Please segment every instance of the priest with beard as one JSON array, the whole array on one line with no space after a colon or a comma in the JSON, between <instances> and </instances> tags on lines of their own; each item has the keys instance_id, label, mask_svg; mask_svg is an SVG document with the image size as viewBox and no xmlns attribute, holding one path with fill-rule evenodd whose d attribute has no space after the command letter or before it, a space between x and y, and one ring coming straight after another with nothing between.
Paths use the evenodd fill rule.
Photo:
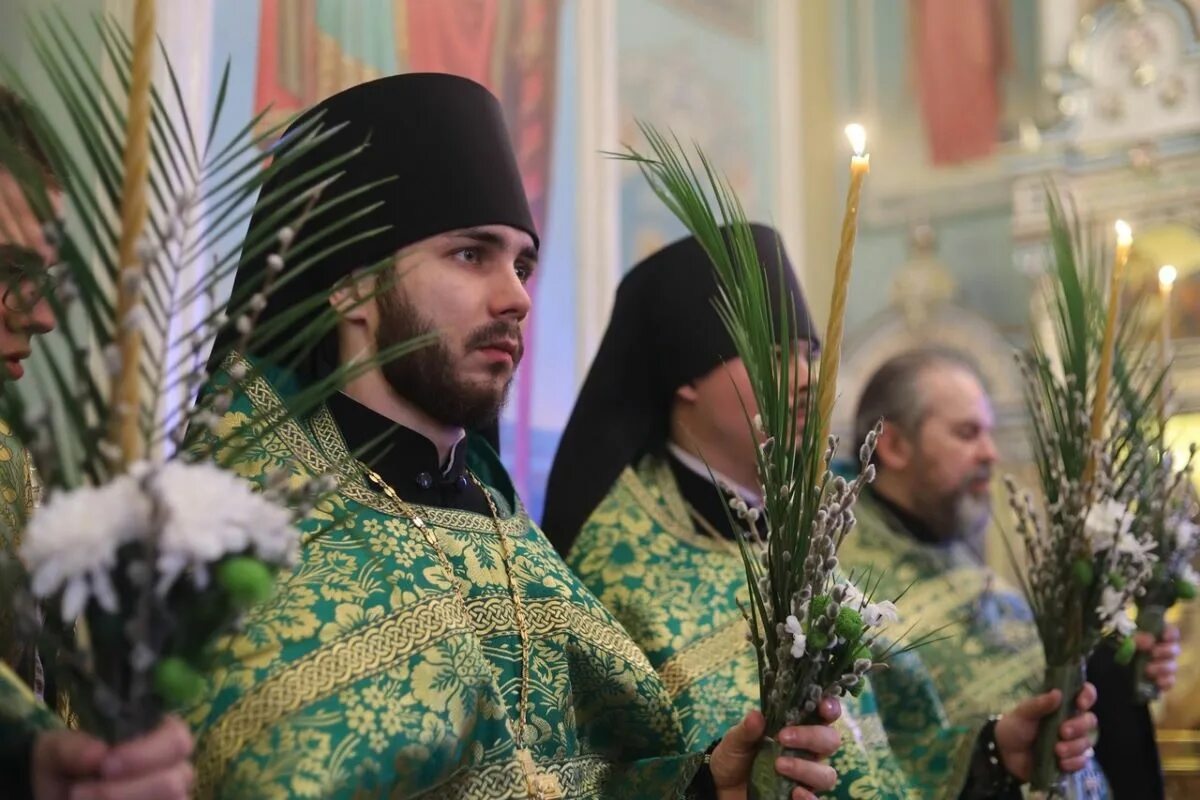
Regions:
<instances>
[{"instance_id":1,"label":"priest with beard","mask_svg":"<svg viewBox=\"0 0 1200 800\"><path fill-rule=\"evenodd\" d=\"M912 694L914 685L932 686L948 720L966 725L1000 712L1043 679L1044 657L1030 607L1018 591L997 579L986 565L984 536L991 518L991 483L998 454L993 438L994 412L977 367L952 350L924 349L898 355L880 367L865 384L855 415L857 437L863 436L881 419L885 420L874 458L878 477L856 505L857 528L839 552L843 567L860 571L874 567L884 596L904 591L904 610L924 630L941 630L941 638L921 650L921 665L906 660L873 678L894 745L899 755L929 752L930 734L901 713L886 713ZM1147 799L1164 796L1150 712L1133 698L1131 672L1115 663L1111 649L1102 646L1088 663L1088 678L1097 688L1098 743L1095 751L1113 797ZM1139 634L1138 646L1153 653L1146 673L1163 691L1173 685L1179 633L1172 626L1158 644L1147 634ZM1103 796L1103 778L1093 762L1088 768L1097 797Z\"/></svg>"},{"instance_id":2,"label":"priest with beard","mask_svg":"<svg viewBox=\"0 0 1200 800\"><path fill-rule=\"evenodd\" d=\"M532 304L526 286L537 266L539 243L497 100L478 84L450 75L412 74L381 79L338 93L312 110L332 134L265 185L250 227L280 225L272 198L318 164L371 140L364 153L345 162L330 191L355 191L366 212L352 217L341 206L286 234L292 253L318 254L314 267L289 281L286 267L257 324L279 326L272 340L289 338L291 320L309 296L323 291L338 314L337 330L290 369L264 362L269 350L230 354L211 367L243 383L214 425L219 432L239 429L254 415L272 411L338 366L428 333L434 343L408 356L362 373L311 415L256 434L256 447L233 460L237 471L260 486L297 476L335 475L338 491L315 508L308 522L341 522L304 538L299 566L279 579L273 599L250 612L239 632L220 644L204 693L188 715L197 732L197 795L202 798L271 797L621 798L744 797L746 776L764 722L757 714L733 727L710 756L688 749L662 682L642 651L564 564L528 516L496 454L496 420L523 352L522 331ZM245 255L235 280L235 296L282 266L265 253ZM824 725L788 729L784 737L819 756L836 748L836 737ZM333 250L313 237L336 218L351 244ZM785 763L780 773L796 777L799 768Z\"/></svg>"}]
</instances>

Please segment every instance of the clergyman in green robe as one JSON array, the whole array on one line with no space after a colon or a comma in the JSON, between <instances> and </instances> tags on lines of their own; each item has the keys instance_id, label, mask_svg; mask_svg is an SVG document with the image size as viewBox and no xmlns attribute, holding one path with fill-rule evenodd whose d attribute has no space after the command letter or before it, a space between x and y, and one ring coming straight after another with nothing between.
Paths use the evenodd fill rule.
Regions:
<instances>
[{"instance_id":1,"label":"clergyman in green robe","mask_svg":"<svg viewBox=\"0 0 1200 800\"><path fill-rule=\"evenodd\" d=\"M338 364L433 331L435 344L361 375L310 416L279 426L236 462L240 474L260 484L296 476L336 475L338 492L311 515L298 567L280 578L272 601L250 612L241 631L219 644L203 697L188 714L197 731L198 797L234 798L679 798L738 787L749 768L753 730L737 727L710 757L689 747L662 681L639 646L569 570L529 518L496 454L495 422L523 350L521 329L532 304L526 286L537 266L538 241L498 103L481 85L451 75L418 74L388 77L349 89L317 105L324 126L342 126L300 160L297 170L371 139L367 152L347 162L334 190L360 189L370 211L352 220L354 244L322 255L311 271L269 297L258 324L281 319L314 291L325 291L340 314L337 330L304 361L284 371L245 352L212 367L251 378L214 425L224 433L241 428ZM244 257L233 292L273 268L268 255ZM817 750L833 749L823 726L794 729ZM261 200L250 226L274 224L271 203ZM290 252L319 251L297 230ZM264 187L263 198L295 177L279 173ZM392 258L386 277L360 269ZM342 524L313 536L315 525L336 520Z\"/></svg>"},{"instance_id":2,"label":"clergyman in green robe","mask_svg":"<svg viewBox=\"0 0 1200 800\"><path fill-rule=\"evenodd\" d=\"M649 256L628 273L618 289L610 323L564 433L550 476L544 529L571 566L645 649L675 704L688 746L704 748L732 721L759 705L757 666L739 604L747 601L744 569L727 506L735 499L762 508L749 416L755 413L746 371L713 303L717 295L715 272L697 241L689 236ZM936 741L972 742L961 759L921 763L919 771L892 750L879 699L869 684L860 697L843 697L842 746L830 761L838 776L835 796L842 798L1018 797L1020 789L1006 768L1031 749L1038 719L1054 706L1046 698L1019 706L1000 727L953 725L941 715L926 685L897 700L894 711ZM768 278L772 308L790 307L801 335L796 372L807 381L807 350L818 345L804 299L776 232L756 224L751 229ZM1067 753L1088 748L1082 728L1068 735Z\"/></svg>"},{"instance_id":3,"label":"clergyman in green robe","mask_svg":"<svg viewBox=\"0 0 1200 800\"><path fill-rule=\"evenodd\" d=\"M906 591L904 603L922 629L941 628L944 637L927 648L919 665L905 660L874 681L884 705L909 695L914 681L932 689L931 697L947 720L970 728L1042 685L1044 665L1042 647L1028 602L986 565L983 537L991 519L991 483L999 452L993 439L995 416L977 367L961 354L937 348L901 353L879 367L866 382L855 413L858 432L886 420L875 456L878 479L859 501L857 531L842 548L842 562L849 568L888 567L880 575L884 592ZM1114 663L1111 649L1102 647L1088 664L1088 676L1100 693L1094 712L1099 720L1098 758L1117 797L1155 798L1164 796L1151 715L1131 694L1132 675ZM963 739L951 750L932 744L926 731L897 713L892 723L896 745L919 764L950 757L970 746ZM1167 688L1172 684L1177 645L1170 640L1157 646L1147 674ZM1096 796L1103 796L1105 780L1093 762L1086 768ZM1152 647L1149 637L1138 646Z\"/></svg>"}]
</instances>

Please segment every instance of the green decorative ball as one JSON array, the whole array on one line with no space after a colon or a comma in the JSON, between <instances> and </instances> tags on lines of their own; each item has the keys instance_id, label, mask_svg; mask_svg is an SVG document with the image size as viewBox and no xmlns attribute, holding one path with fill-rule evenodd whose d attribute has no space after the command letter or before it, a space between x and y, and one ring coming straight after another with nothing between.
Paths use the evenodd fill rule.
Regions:
<instances>
[{"instance_id":1,"label":"green decorative ball","mask_svg":"<svg viewBox=\"0 0 1200 800\"><path fill-rule=\"evenodd\" d=\"M810 613L809 617L814 620L819 618L826 610L830 602L830 598L826 595L821 595L812 599L810 607Z\"/></svg>"},{"instance_id":2,"label":"green decorative ball","mask_svg":"<svg viewBox=\"0 0 1200 800\"><path fill-rule=\"evenodd\" d=\"M239 556L227 560L217 568L217 581L229 594L234 604L241 608L247 608L264 602L270 598L273 586L273 577L270 570L263 562L251 557Z\"/></svg>"},{"instance_id":3,"label":"green decorative ball","mask_svg":"<svg viewBox=\"0 0 1200 800\"><path fill-rule=\"evenodd\" d=\"M156 665L154 677L155 687L160 696L172 706L184 706L195 700L204 689L204 678L182 658L168 657Z\"/></svg>"},{"instance_id":4,"label":"green decorative ball","mask_svg":"<svg viewBox=\"0 0 1200 800\"><path fill-rule=\"evenodd\" d=\"M817 652L826 648L830 642L828 635L822 631L814 629L809 632L807 636L807 649L811 652Z\"/></svg>"},{"instance_id":5,"label":"green decorative ball","mask_svg":"<svg viewBox=\"0 0 1200 800\"><path fill-rule=\"evenodd\" d=\"M1197 588L1194 584L1187 580L1181 578L1176 580L1175 585L1176 592L1179 598L1185 600L1191 600L1195 598L1197 593Z\"/></svg>"},{"instance_id":6,"label":"green decorative ball","mask_svg":"<svg viewBox=\"0 0 1200 800\"><path fill-rule=\"evenodd\" d=\"M866 680L861 679L847 690L849 694L855 697L859 697L862 693L867 683Z\"/></svg>"},{"instance_id":7,"label":"green decorative ball","mask_svg":"<svg viewBox=\"0 0 1200 800\"><path fill-rule=\"evenodd\" d=\"M1123 577L1115 573L1109 573L1109 584L1115 589L1119 591L1123 590L1125 588L1126 582Z\"/></svg>"},{"instance_id":8,"label":"green decorative ball","mask_svg":"<svg viewBox=\"0 0 1200 800\"><path fill-rule=\"evenodd\" d=\"M1125 665L1130 663L1136 651L1136 645L1133 637L1126 637L1117 648L1115 656L1115 660L1118 664Z\"/></svg>"},{"instance_id":9,"label":"green decorative ball","mask_svg":"<svg viewBox=\"0 0 1200 800\"><path fill-rule=\"evenodd\" d=\"M862 635L865 626L861 616L856 610L847 606L842 606L839 611L834 628L838 636L850 642L856 641Z\"/></svg>"},{"instance_id":10,"label":"green decorative ball","mask_svg":"<svg viewBox=\"0 0 1200 800\"><path fill-rule=\"evenodd\" d=\"M1072 565L1072 574L1075 581L1080 587L1085 588L1090 587L1094 580L1094 568L1090 561L1081 558L1074 561Z\"/></svg>"}]
</instances>

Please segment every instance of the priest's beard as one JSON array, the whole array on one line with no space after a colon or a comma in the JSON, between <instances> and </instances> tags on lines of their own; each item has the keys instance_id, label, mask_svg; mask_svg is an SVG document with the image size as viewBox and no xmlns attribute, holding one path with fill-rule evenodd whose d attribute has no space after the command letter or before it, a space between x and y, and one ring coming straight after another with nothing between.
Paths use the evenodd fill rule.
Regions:
<instances>
[{"instance_id":1,"label":"priest's beard","mask_svg":"<svg viewBox=\"0 0 1200 800\"><path fill-rule=\"evenodd\" d=\"M983 539L991 513L991 497L989 492L978 494L970 489L973 483L990 480L992 470L988 467L980 467L963 478L959 485L949 492L940 492L921 487L918 491L915 504L932 535L942 542L963 541L978 553L982 553Z\"/></svg>"},{"instance_id":2,"label":"priest's beard","mask_svg":"<svg viewBox=\"0 0 1200 800\"><path fill-rule=\"evenodd\" d=\"M496 421L506 401L511 379L482 384L462 379L456 372L457 362L447 345L439 338L434 342L381 366L382 374L395 392L441 424L472 430L480 429ZM376 336L377 352L434 331L434 327L397 288L378 295L379 324ZM521 343L521 331L515 322L499 320L474 330L466 339L465 352L501 338L512 338ZM497 364L492 368L498 377L508 370L505 364ZM524 347L520 345L514 357L514 366L520 362Z\"/></svg>"}]
</instances>

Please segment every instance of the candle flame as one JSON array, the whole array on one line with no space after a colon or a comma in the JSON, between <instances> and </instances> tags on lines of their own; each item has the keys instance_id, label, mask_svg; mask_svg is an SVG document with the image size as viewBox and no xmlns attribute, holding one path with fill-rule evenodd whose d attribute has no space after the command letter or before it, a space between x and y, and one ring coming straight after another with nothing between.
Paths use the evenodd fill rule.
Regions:
<instances>
[{"instance_id":1,"label":"candle flame","mask_svg":"<svg viewBox=\"0 0 1200 800\"><path fill-rule=\"evenodd\" d=\"M866 144L866 133L865 128L860 124L854 123L846 126L845 133L856 155L861 157L864 153Z\"/></svg>"},{"instance_id":2,"label":"candle flame","mask_svg":"<svg viewBox=\"0 0 1200 800\"><path fill-rule=\"evenodd\" d=\"M1177 278L1178 272L1175 266L1171 265L1165 265L1160 268L1158 275L1160 288L1165 291L1169 291L1172 287Z\"/></svg>"},{"instance_id":3,"label":"candle flame","mask_svg":"<svg viewBox=\"0 0 1200 800\"><path fill-rule=\"evenodd\" d=\"M1130 225L1123 220L1117 220L1114 226L1117 236L1118 244L1127 247L1132 243L1132 231Z\"/></svg>"}]
</instances>

